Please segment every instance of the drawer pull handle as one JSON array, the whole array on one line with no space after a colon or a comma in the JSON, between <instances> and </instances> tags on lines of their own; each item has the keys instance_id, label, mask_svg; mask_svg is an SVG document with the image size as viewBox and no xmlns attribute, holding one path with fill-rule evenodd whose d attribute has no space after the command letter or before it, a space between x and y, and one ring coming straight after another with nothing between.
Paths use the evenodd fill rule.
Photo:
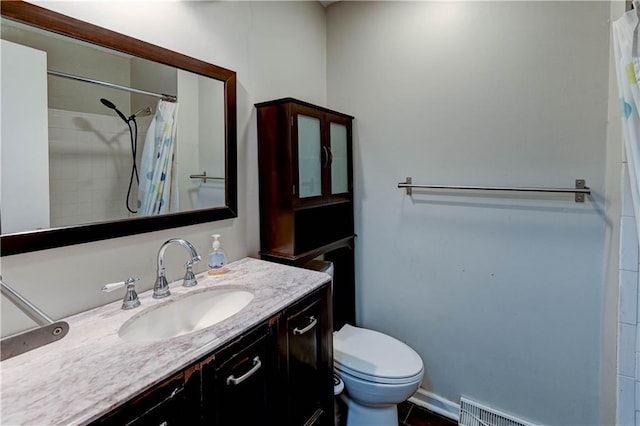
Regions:
<instances>
[{"instance_id":1,"label":"drawer pull handle","mask_svg":"<svg viewBox=\"0 0 640 426\"><path fill-rule=\"evenodd\" d=\"M232 375L228 377L226 381L227 385L237 385L241 383L247 379L251 376L257 371L261 368L261 362L258 355L253 360L253 365L252 369L240 377L236 378Z\"/></svg>"},{"instance_id":2,"label":"drawer pull handle","mask_svg":"<svg viewBox=\"0 0 640 426\"><path fill-rule=\"evenodd\" d=\"M302 329L297 328L294 328L293 333L295 335L301 335L307 332L313 328L317 324L317 320L313 316L309 316L310 321L309 325L308 325Z\"/></svg>"},{"instance_id":3,"label":"drawer pull handle","mask_svg":"<svg viewBox=\"0 0 640 426\"><path fill-rule=\"evenodd\" d=\"M181 386L177 386L172 392L168 399L169 400L173 399L182 389L182 387Z\"/></svg>"}]
</instances>

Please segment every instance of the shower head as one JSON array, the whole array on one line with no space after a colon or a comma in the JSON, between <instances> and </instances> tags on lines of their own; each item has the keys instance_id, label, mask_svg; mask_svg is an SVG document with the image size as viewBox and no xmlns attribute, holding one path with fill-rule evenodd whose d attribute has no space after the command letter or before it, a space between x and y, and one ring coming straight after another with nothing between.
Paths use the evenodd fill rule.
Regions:
<instances>
[{"instance_id":1,"label":"shower head","mask_svg":"<svg viewBox=\"0 0 640 426\"><path fill-rule=\"evenodd\" d=\"M116 110L116 106L110 101L104 98L101 98L100 101L103 105L107 106L108 108Z\"/></svg>"},{"instance_id":2,"label":"shower head","mask_svg":"<svg viewBox=\"0 0 640 426\"><path fill-rule=\"evenodd\" d=\"M100 98L100 102L107 107L114 110L118 115L121 119L128 123L129 120L126 117L122 112L118 110L116 106L110 101L104 98Z\"/></svg>"}]
</instances>

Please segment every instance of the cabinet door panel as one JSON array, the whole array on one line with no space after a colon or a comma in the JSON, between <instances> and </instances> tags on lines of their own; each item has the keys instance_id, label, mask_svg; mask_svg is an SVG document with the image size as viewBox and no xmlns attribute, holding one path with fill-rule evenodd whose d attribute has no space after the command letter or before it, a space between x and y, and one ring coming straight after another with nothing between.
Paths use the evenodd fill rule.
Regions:
<instances>
[{"instance_id":1,"label":"cabinet door panel","mask_svg":"<svg viewBox=\"0 0 640 426\"><path fill-rule=\"evenodd\" d=\"M222 363L214 362L203 366L203 401L204 423L222 426L233 425L250 425L269 424L270 411L269 398L269 383L272 366L270 361L267 335L264 335L250 343Z\"/></svg>"},{"instance_id":2,"label":"cabinet door panel","mask_svg":"<svg viewBox=\"0 0 640 426\"><path fill-rule=\"evenodd\" d=\"M322 407L323 393L326 389L322 382L326 379L323 373L322 356L322 324L323 320L319 301L317 301L301 311L288 316L286 321L287 325L288 385L290 398L289 403L291 425L304 425Z\"/></svg>"},{"instance_id":3,"label":"cabinet door panel","mask_svg":"<svg viewBox=\"0 0 640 426\"><path fill-rule=\"evenodd\" d=\"M322 195L322 165L321 122L319 118L307 116L302 114L297 114L298 134L298 188L299 198L306 198L320 196Z\"/></svg>"},{"instance_id":4,"label":"cabinet door panel","mask_svg":"<svg viewBox=\"0 0 640 426\"><path fill-rule=\"evenodd\" d=\"M349 170L348 141L348 130L345 125L331 122L329 127L330 141L331 167L331 194L340 194L349 192L349 180L348 176Z\"/></svg>"}]
</instances>

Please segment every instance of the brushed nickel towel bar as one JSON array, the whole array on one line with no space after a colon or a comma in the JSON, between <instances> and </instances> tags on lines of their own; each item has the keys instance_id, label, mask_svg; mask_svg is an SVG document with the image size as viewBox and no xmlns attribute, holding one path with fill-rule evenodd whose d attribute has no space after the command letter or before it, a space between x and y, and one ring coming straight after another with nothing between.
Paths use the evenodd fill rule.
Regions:
<instances>
[{"instance_id":1,"label":"brushed nickel towel bar","mask_svg":"<svg viewBox=\"0 0 640 426\"><path fill-rule=\"evenodd\" d=\"M575 202L584 202L585 198L585 195L591 195L591 189L587 187L584 179L575 179L575 188L549 188L527 187L503 187L481 186L466 186L444 185L420 185L412 183L412 177L407 177L405 181L398 183L398 188L406 188L406 195L412 195L412 188L425 189L443 189L466 190L504 191L536 192L555 193L571 193L575 194Z\"/></svg>"},{"instance_id":2,"label":"brushed nickel towel bar","mask_svg":"<svg viewBox=\"0 0 640 426\"><path fill-rule=\"evenodd\" d=\"M2 339L0 346L0 361L13 357L61 339L68 333L69 329L68 323L64 321L60 321L56 322L3 281L0 275L0 293L6 297L17 307L30 318L36 322L40 327L15 335Z\"/></svg>"},{"instance_id":3,"label":"brushed nickel towel bar","mask_svg":"<svg viewBox=\"0 0 640 426\"><path fill-rule=\"evenodd\" d=\"M202 174L193 174L188 177L191 179L201 179L205 182L208 180L225 180L225 178L223 177L208 176L206 172L207 171L203 171Z\"/></svg>"}]
</instances>

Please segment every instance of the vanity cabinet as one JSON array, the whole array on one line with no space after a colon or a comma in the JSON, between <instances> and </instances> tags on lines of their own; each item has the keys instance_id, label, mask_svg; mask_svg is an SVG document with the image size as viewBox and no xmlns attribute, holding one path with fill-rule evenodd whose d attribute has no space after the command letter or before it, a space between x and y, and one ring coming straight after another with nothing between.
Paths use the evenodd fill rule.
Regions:
<instances>
[{"instance_id":1,"label":"vanity cabinet","mask_svg":"<svg viewBox=\"0 0 640 426\"><path fill-rule=\"evenodd\" d=\"M299 255L353 235L353 221L352 116L290 98L256 104L258 136L261 232L261 248L263 252L270 252L290 257Z\"/></svg>"},{"instance_id":2,"label":"vanity cabinet","mask_svg":"<svg viewBox=\"0 0 640 426\"><path fill-rule=\"evenodd\" d=\"M215 425L219 426L238 425L287 425L292 426L333 425L333 365L331 303L331 285L327 283L208 355L92 423L98 425Z\"/></svg>"}]
</instances>

